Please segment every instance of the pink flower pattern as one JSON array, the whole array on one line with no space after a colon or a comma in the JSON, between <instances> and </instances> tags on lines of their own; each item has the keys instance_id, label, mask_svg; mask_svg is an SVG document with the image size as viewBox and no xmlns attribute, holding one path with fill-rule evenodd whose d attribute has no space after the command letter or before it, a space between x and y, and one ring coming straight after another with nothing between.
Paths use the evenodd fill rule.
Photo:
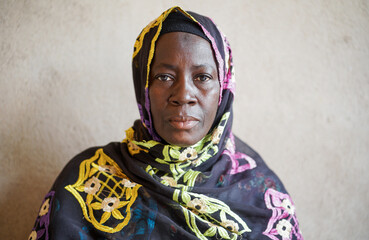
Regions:
<instances>
[{"instance_id":1,"label":"pink flower pattern","mask_svg":"<svg viewBox=\"0 0 369 240\"><path fill-rule=\"evenodd\" d=\"M294 210L295 208L293 204L292 200L289 195L276 191L275 189L269 188L265 193L265 203L268 209L272 209L272 215L269 221L266 229L263 234L274 240L289 240L294 239L299 240L303 240L297 219Z\"/></svg>"},{"instance_id":2,"label":"pink flower pattern","mask_svg":"<svg viewBox=\"0 0 369 240\"><path fill-rule=\"evenodd\" d=\"M229 170L229 174L233 175L248 170L255 168L257 166L255 160L253 159L249 156L243 153L235 151L235 146L234 137L232 133L231 133L229 138L227 141L226 148L223 152L223 154L225 154L229 156L231 160L232 164L232 168ZM240 160L243 159L245 163L241 165L240 164Z\"/></svg>"}]
</instances>

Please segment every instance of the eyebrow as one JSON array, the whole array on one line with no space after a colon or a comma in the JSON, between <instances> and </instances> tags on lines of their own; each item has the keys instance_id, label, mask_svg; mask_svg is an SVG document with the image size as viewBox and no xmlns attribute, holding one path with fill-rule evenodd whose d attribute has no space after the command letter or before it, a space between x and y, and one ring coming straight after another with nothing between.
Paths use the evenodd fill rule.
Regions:
<instances>
[{"instance_id":1,"label":"eyebrow","mask_svg":"<svg viewBox=\"0 0 369 240\"><path fill-rule=\"evenodd\" d=\"M165 63L160 63L154 67L157 68L162 68L160 67L166 68L172 70L176 70L177 68L177 67L171 64ZM212 66L208 64L198 64L200 65L195 65L191 67L194 69L205 68L209 68L213 70L216 70L217 72L217 68L215 68ZM154 69L153 67L152 69Z\"/></svg>"},{"instance_id":2,"label":"eyebrow","mask_svg":"<svg viewBox=\"0 0 369 240\"><path fill-rule=\"evenodd\" d=\"M177 67L173 65L165 63L161 63L157 65L156 64L155 68L163 68L161 67L166 68L173 70L175 70Z\"/></svg>"}]
</instances>

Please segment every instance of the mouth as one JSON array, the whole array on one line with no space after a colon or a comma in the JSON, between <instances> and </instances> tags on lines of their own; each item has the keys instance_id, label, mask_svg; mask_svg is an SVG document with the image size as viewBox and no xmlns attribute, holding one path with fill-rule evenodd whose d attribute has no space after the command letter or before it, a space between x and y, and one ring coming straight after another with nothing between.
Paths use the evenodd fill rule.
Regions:
<instances>
[{"instance_id":1,"label":"mouth","mask_svg":"<svg viewBox=\"0 0 369 240\"><path fill-rule=\"evenodd\" d=\"M171 126L176 129L183 130L189 130L191 129L199 123L199 120L191 116L174 116L176 117L171 117L168 119Z\"/></svg>"}]
</instances>

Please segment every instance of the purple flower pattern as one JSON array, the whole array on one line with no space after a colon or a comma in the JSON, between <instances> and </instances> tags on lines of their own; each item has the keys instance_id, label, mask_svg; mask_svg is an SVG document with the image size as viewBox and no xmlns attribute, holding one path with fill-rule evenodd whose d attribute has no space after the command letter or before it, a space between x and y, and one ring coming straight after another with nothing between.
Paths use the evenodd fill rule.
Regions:
<instances>
[{"instance_id":1,"label":"purple flower pattern","mask_svg":"<svg viewBox=\"0 0 369 240\"><path fill-rule=\"evenodd\" d=\"M55 192L51 190L45 197L41 206L38 217L37 218L34 226L28 238L28 240L37 240L42 238L43 239L48 240L49 238L48 234L48 230L50 218L50 212Z\"/></svg>"}]
</instances>

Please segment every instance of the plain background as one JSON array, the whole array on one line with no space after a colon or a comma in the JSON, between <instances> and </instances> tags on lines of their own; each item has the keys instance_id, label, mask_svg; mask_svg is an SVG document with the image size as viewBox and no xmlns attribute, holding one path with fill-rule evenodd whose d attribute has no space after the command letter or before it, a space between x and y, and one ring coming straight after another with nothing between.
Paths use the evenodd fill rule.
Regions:
<instances>
[{"instance_id":1,"label":"plain background","mask_svg":"<svg viewBox=\"0 0 369 240\"><path fill-rule=\"evenodd\" d=\"M131 72L131 58L135 39L143 27L169 7L176 5L211 17L229 38L234 53L237 85L235 105L234 133L258 151L273 170L279 175L295 202L301 229L306 239L367 239L369 224L369 125L369 0L317 0L313 1L287 0L188 0L184 1L122 0L74 0L14 1L0 0L0 227L0 239L26 239L36 218L42 199L65 164L76 154L89 147L122 140L125 131L139 115L135 102Z\"/></svg>"}]
</instances>

